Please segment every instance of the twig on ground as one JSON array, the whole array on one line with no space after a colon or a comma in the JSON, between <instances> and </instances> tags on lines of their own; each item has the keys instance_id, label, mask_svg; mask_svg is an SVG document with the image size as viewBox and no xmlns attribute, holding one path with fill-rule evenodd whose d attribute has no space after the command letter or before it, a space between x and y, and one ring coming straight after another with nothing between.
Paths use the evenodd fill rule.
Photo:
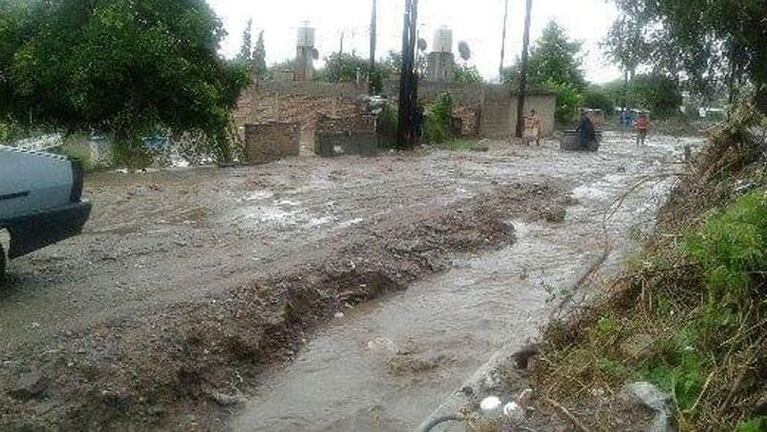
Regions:
<instances>
[{"instance_id":1,"label":"twig on ground","mask_svg":"<svg viewBox=\"0 0 767 432\"><path fill-rule=\"evenodd\" d=\"M712 379L718 370L719 369L714 369L708 376L703 386L701 391L692 407L684 411L687 413L694 413L697 408L708 388L710 384Z\"/></svg>"},{"instance_id":2,"label":"twig on ground","mask_svg":"<svg viewBox=\"0 0 767 432\"><path fill-rule=\"evenodd\" d=\"M557 402L549 398L544 398L544 402L550 405L559 411L563 415L576 427L582 432L592 432L581 422L568 410L564 406Z\"/></svg>"}]
</instances>

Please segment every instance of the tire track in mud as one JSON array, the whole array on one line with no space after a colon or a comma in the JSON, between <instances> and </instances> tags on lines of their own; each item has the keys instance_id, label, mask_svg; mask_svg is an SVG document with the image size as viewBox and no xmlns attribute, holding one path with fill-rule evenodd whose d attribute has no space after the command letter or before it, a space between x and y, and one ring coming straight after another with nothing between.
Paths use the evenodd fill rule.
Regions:
<instances>
[{"instance_id":1,"label":"tire track in mud","mask_svg":"<svg viewBox=\"0 0 767 432\"><path fill-rule=\"evenodd\" d=\"M148 314L104 322L78 334L68 334L53 347L27 347L18 357L35 359L16 369L0 368L0 382L11 383L25 370L41 371L50 378L44 398L22 401L11 398L5 390L0 393L0 430L202 430L221 429L222 408L236 404L240 399L238 386L245 381L255 381L264 365L291 360L307 333L340 309L370 300L388 292L405 289L411 282L449 267L452 253L498 248L514 242L514 228L505 221L511 218L541 219L554 208L562 207L567 202L563 188L555 185L512 184L443 207L419 206L401 214L390 210L373 226L355 226L333 235L306 256L313 257L296 267L196 302L179 303L157 309Z\"/></svg>"}]
</instances>

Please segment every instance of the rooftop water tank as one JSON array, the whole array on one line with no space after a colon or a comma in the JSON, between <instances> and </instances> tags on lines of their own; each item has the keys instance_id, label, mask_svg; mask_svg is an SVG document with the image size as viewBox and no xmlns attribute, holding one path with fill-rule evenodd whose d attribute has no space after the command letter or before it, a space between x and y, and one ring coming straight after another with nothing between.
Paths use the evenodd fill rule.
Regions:
<instances>
[{"instance_id":1,"label":"rooftop water tank","mask_svg":"<svg viewBox=\"0 0 767 432\"><path fill-rule=\"evenodd\" d=\"M304 22L298 29L297 40L297 47L314 47L315 41L315 29L309 26L308 22Z\"/></svg>"},{"instance_id":2,"label":"rooftop water tank","mask_svg":"<svg viewBox=\"0 0 767 432\"><path fill-rule=\"evenodd\" d=\"M446 27L441 27L435 31L434 35L433 52L444 53L452 53L452 48L453 34L452 30Z\"/></svg>"}]
</instances>

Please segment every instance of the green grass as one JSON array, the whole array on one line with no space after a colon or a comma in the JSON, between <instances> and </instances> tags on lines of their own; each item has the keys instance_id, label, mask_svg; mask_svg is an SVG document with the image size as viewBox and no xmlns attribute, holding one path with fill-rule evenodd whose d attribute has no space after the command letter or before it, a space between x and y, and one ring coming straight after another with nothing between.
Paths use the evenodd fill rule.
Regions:
<instances>
[{"instance_id":1,"label":"green grass","mask_svg":"<svg viewBox=\"0 0 767 432\"><path fill-rule=\"evenodd\" d=\"M66 156L72 159L80 161L85 171L89 172L93 170L93 166L90 155L87 151L77 148L64 146L58 149L56 153Z\"/></svg>"},{"instance_id":2,"label":"green grass","mask_svg":"<svg viewBox=\"0 0 767 432\"><path fill-rule=\"evenodd\" d=\"M740 424L735 430L735 432L767 432L767 417L761 416Z\"/></svg>"}]
</instances>

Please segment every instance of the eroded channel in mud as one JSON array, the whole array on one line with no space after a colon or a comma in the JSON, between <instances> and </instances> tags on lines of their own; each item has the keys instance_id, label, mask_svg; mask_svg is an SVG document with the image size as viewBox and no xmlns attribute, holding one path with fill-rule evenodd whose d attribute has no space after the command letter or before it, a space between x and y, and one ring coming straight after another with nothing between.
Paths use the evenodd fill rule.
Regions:
<instances>
[{"instance_id":1,"label":"eroded channel in mud","mask_svg":"<svg viewBox=\"0 0 767 432\"><path fill-rule=\"evenodd\" d=\"M527 341L548 318L550 313L562 303L584 271L604 254L606 234L610 252L600 273L607 276L633 248L639 232L651 226L656 211L669 189L672 179L657 174L672 172L685 144L695 144L699 141L658 137L650 147L635 149L628 137L610 133L602 154L595 155L593 165L567 164L567 155L559 155L543 172L525 173L508 166L510 176L530 179L534 175L571 179L573 203L563 223L511 221L516 229L516 243L497 252L456 256L451 269L417 282L405 290L349 310L314 335L291 364L265 372L245 409L232 420L231 426L238 431L331 431L342 430L401 431L413 429L501 346Z\"/></svg>"}]
</instances>

